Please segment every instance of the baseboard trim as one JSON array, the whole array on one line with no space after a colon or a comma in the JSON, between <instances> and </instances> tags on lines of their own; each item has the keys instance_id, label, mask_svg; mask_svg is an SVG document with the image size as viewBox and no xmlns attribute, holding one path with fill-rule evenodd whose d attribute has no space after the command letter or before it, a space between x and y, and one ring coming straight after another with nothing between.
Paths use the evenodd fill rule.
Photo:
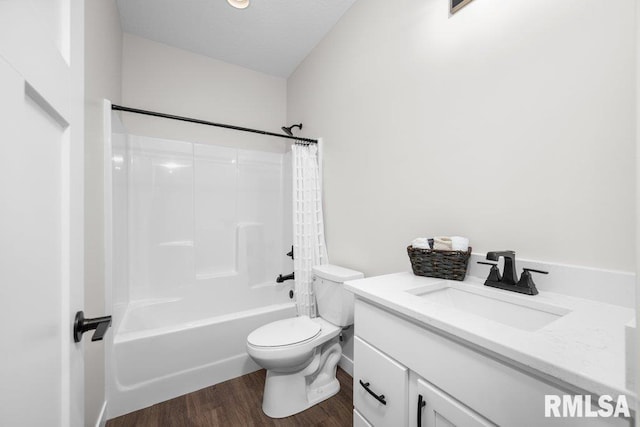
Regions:
<instances>
[{"instance_id":1,"label":"baseboard trim","mask_svg":"<svg viewBox=\"0 0 640 427\"><path fill-rule=\"evenodd\" d=\"M106 423L106 416L107 410L106 412L107 405L107 401L105 400L102 405L98 418L95 425L97 427L105 427Z\"/></svg>"},{"instance_id":2,"label":"baseboard trim","mask_svg":"<svg viewBox=\"0 0 640 427\"><path fill-rule=\"evenodd\" d=\"M343 354L342 353L340 361L338 362L338 366L339 366L347 373L351 376L353 377L353 361L347 357Z\"/></svg>"}]
</instances>

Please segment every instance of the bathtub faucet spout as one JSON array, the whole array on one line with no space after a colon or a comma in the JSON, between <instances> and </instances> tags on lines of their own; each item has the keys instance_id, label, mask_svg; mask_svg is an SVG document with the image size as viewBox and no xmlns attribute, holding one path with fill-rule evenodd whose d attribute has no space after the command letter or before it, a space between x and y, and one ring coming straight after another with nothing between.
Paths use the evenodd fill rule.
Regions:
<instances>
[{"instance_id":1,"label":"bathtub faucet spout","mask_svg":"<svg viewBox=\"0 0 640 427\"><path fill-rule=\"evenodd\" d=\"M284 281L291 280L295 280L294 273L291 273L291 274L283 276L282 274L279 275L276 280L277 283L283 283Z\"/></svg>"}]
</instances>

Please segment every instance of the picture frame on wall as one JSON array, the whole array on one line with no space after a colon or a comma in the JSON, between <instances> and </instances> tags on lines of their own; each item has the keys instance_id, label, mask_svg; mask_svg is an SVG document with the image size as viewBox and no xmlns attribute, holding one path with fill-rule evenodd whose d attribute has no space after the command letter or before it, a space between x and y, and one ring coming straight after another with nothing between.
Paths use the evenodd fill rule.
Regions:
<instances>
[{"instance_id":1,"label":"picture frame on wall","mask_svg":"<svg viewBox=\"0 0 640 427\"><path fill-rule=\"evenodd\" d=\"M472 1L474 0L450 0L450 13L453 14L457 12Z\"/></svg>"}]
</instances>

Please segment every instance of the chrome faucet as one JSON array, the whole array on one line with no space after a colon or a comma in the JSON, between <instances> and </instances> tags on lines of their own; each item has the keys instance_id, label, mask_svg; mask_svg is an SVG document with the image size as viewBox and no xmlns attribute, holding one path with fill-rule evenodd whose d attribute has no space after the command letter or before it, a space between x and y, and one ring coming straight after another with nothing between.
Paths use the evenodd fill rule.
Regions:
<instances>
[{"instance_id":1,"label":"chrome faucet","mask_svg":"<svg viewBox=\"0 0 640 427\"><path fill-rule=\"evenodd\" d=\"M531 272L544 274L548 274L548 272L540 270L525 268L519 280L517 279L515 260L515 251L509 250L503 251L494 251L486 253L486 259L493 262L478 262L479 264L492 265L489 275L484 284L484 285L510 291L531 295L537 295L538 291L532 278ZM501 256L504 258L504 269L502 274L500 273L497 262Z\"/></svg>"}]
</instances>

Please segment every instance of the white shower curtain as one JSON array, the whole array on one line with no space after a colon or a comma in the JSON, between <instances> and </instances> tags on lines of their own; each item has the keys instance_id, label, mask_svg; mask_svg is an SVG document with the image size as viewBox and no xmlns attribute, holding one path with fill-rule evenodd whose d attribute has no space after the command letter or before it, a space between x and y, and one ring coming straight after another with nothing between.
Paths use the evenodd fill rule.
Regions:
<instances>
[{"instance_id":1,"label":"white shower curtain","mask_svg":"<svg viewBox=\"0 0 640 427\"><path fill-rule=\"evenodd\" d=\"M324 228L321 187L317 144L305 144L299 143L292 146L293 160L293 223L295 290L298 315L316 316L316 306L312 283L312 267L328 263L324 232Z\"/></svg>"}]
</instances>

